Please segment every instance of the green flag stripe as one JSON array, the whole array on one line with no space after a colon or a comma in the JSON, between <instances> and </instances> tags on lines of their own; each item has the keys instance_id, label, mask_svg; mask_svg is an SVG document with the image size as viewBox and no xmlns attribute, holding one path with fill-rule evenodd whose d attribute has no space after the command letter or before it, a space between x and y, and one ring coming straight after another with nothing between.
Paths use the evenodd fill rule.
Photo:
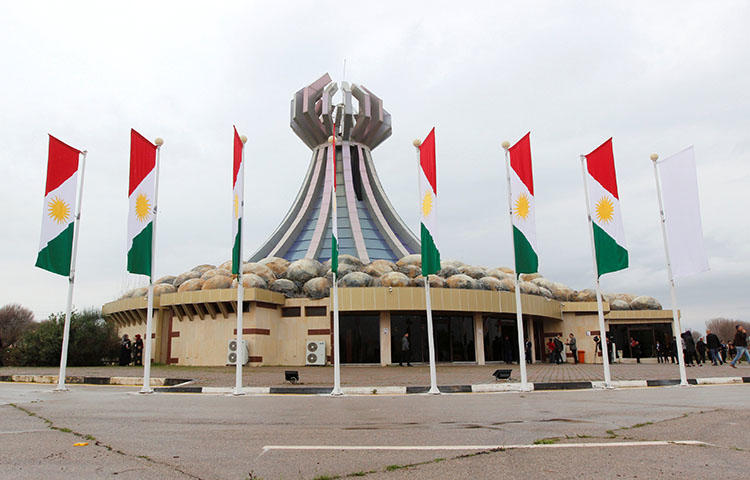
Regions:
<instances>
[{"instance_id":1,"label":"green flag stripe","mask_svg":"<svg viewBox=\"0 0 750 480\"><path fill-rule=\"evenodd\" d=\"M621 270L628 267L628 253L626 249L621 246L600 227L592 222L596 255L596 260L599 277L604 274Z\"/></svg>"},{"instance_id":2,"label":"green flag stripe","mask_svg":"<svg viewBox=\"0 0 750 480\"><path fill-rule=\"evenodd\" d=\"M146 275L151 276L152 242L153 222L149 222L149 224L137 235L133 239L133 243L128 253L127 272Z\"/></svg>"},{"instance_id":3,"label":"green flag stripe","mask_svg":"<svg viewBox=\"0 0 750 480\"><path fill-rule=\"evenodd\" d=\"M70 276L74 222L71 222L59 235L51 240L43 249L39 251L36 263L36 266L51 272L66 276Z\"/></svg>"},{"instance_id":4,"label":"green flag stripe","mask_svg":"<svg viewBox=\"0 0 750 480\"><path fill-rule=\"evenodd\" d=\"M234 240L232 252L232 274L239 274L240 270L240 266L242 262L241 257L240 241L241 237L241 219L238 219L237 233Z\"/></svg>"},{"instance_id":5,"label":"green flag stripe","mask_svg":"<svg viewBox=\"0 0 750 480\"><path fill-rule=\"evenodd\" d=\"M437 273L441 268L440 255L433 238L429 231L422 222L421 224L421 251L422 273L423 276Z\"/></svg>"},{"instance_id":6,"label":"green flag stripe","mask_svg":"<svg viewBox=\"0 0 750 480\"><path fill-rule=\"evenodd\" d=\"M514 226L513 229L513 233L515 256L515 262L516 274L527 273L534 273L538 272L538 256L531 245L521 231Z\"/></svg>"},{"instance_id":7,"label":"green flag stripe","mask_svg":"<svg viewBox=\"0 0 750 480\"><path fill-rule=\"evenodd\" d=\"M339 254L338 244L336 236L332 232L332 241L331 246L332 244L331 257L331 268L332 272L337 273L338 271L338 252Z\"/></svg>"}]
</instances>

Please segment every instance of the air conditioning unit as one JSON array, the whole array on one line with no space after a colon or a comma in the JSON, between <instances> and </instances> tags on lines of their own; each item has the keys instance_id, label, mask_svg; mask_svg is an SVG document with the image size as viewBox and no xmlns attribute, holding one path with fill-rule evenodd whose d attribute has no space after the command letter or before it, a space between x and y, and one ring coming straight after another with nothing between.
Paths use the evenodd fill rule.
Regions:
<instances>
[{"instance_id":1,"label":"air conditioning unit","mask_svg":"<svg viewBox=\"0 0 750 480\"><path fill-rule=\"evenodd\" d=\"M246 340L240 340L239 346L236 338L228 340L227 361L227 365L236 365L239 358L239 363L243 365L247 364L249 357L247 342Z\"/></svg>"},{"instance_id":2,"label":"air conditioning unit","mask_svg":"<svg viewBox=\"0 0 750 480\"><path fill-rule=\"evenodd\" d=\"M325 341L307 341L305 354L306 358L306 365L315 365L326 366L326 345Z\"/></svg>"}]
</instances>

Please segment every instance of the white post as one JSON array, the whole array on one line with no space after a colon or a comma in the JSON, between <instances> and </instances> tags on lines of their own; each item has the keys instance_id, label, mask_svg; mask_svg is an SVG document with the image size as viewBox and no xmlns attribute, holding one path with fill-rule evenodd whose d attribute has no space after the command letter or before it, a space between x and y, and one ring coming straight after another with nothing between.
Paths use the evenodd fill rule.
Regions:
<instances>
[{"instance_id":1,"label":"white post","mask_svg":"<svg viewBox=\"0 0 750 480\"><path fill-rule=\"evenodd\" d=\"M437 384L436 378L435 351L433 333L433 326L431 306L431 298L429 286L429 278L428 275L425 279L425 289L426 309L427 323L428 345L429 358L430 380L430 389L428 393L433 394L440 394Z\"/></svg>"},{"instance_id":2,"label":"white post","mask_svg":"<svg viewBox=\"0 0 750 480\"><path fill-rule=\"evenodd\" d=\"M66 308L60 366L58 378L58 384L54 391L66 391L68 390L65 384L67 362L69 343L69 335L71 319L73 294L75 278L75 271L77 252L77 248L80 223L85 164L87 151L82 151L82 155L80 173L81 171L79 186L72 244L71 266L69 276L69 284Z\"/></svg>"},{"instance_id":3,"label":"white post","mask_svg":"<svg viewBox=\"0 0 750 480\"><path fill-rule=\"evenodd\" d=\"M670 283L670 288L673 316L673 330L675 333L675 337L678 361L681 381L679 385L688 386L684 357L682 348L680 319L679 318L675 284L672 270L665 223L665 216L660 184L660 179L657 166L658 155L653 153L650 157L653 163L659 207L665 254L668 278Z\"/></svg>"},{"instance_id":4,"label":"white post","mask_svg":"<svg viewBox=\"0 0 750 480\"><path fill-rule=\"evenodd\" d=\"M511 229L511 234L512 244L514 248L514 277L517 327L517 337L519 352L519 364L521 379L521 390L526 391L530 390L527 379L526 362L525 356L522 309L519 281L519 275L517 271L517 266L515 262L515 244L513 234L513 222L512 217L513 213L512 202L509 159L509 142L505 141L501 144L505 152L505 159L509 218ZM498 300L501 296L498 292Z\"/></svg>"},{"instance_id":5,"label":"white post","mask_svg":"<svg viewBox=\"0 0 750 480\"><path fill-rule=\"evenodd\" d=\"M338 292L337 283L337 274L333 272L332 298L333 308L333 339L332 354L334 361L334 386L331 395L337 396L342 395L340 375L340 341L339 318ZM337 220L337 210L336 187L337 182L336 175L336 145L335 141L336 127L334 122L333 127L333 134L330 138L330 142L332 146L332 163L331 167L332 175L331 203L332 213L332 233L338 241Z\"/></svg>"},{"instance_id":6,"label":"white post","mask_svg":"<svg viewBox=\"0 0 750 480\"><path fill-rule=\"evenodd\" d=\"M160 162L160 151L163 141L160 137L155 140L157 148L156 154L155 175L154 204L153 210L154 214L152 228L151 257L151 270L149 280L147 303L147 314L145 348L145 358L144 365L143 386L139 393L153 393L150 383L151 358L152 346L152 330L154 285L153 280L155 268L156 250L156 241L158 205L159 170Z\"/></svg>"},{"instance_id":7,"label":"white post","mask_svg":"<svg viewBox=\"0 0 750 480\"><path fill-rule=\"evenodd\" d=\"M592 253L593 266L596 283L596 296L597 300L598 316L603 363L605 388L612 388L608 352L607 339L603 311L602 298L600 286L598 268L596 260L596 254L593 231L592 220L589 202L589 195L587 183L586 162L586 157L582 154L580 157L581 161L588 223Z\"/></svg>"},{"instance_id":8,"label":"white post","mask_svg":"<svg viewBox=\"0 0 750 480\"><path fill-rule=\"evenodd\" d=\"M244 353L240 356L240 350L242 346L244 311L243 307L244 303L243 264L243 234L244 212L244 181L245 175L244 150L247 137L243 135L240 138L242 144L240 172L238 172L241 177L238 181L240 182L241 188L240 196L241 200L238 209L239 224L238 228L239 260L237 299L236 330L237 356L235 376L235 387L233 391L233 395L242 395L242 377L243 365L240 360L244 357Z\"/></svg>"}]
</instances>

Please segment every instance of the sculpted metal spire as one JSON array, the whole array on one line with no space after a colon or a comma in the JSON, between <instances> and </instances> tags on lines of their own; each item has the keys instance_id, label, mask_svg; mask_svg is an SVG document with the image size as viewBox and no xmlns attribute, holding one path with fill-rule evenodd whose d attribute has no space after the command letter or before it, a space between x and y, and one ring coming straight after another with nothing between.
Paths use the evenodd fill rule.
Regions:
<instances>
[{"instance_id":1,"label":"sculpted metal spire","mask_svg":"<svg viewBox=\"0 0 750 480\"><path fill-rule=\"evenodd\" d=\"M335 105L333 98L339 89L339 84L333 82L327 73L320 78L297 92L291 100L290 125L295 134L313 151L308 170L299 192L286 216L271 237L251 256L250 261L256 261L269 256L278 256L292 261L302 258L313 258L323 262L330 258L330 216L333 167L333 154L328 138L336 125L336 163L337 211L339 222L339 253L354 255L366 263L378 259L394 260L419 251L419 242L392 207L381 185L370 152L391 135L391 116L383 107L383 101L363 86L341 82L342 102Z\"/></svg>"}]
</instances>

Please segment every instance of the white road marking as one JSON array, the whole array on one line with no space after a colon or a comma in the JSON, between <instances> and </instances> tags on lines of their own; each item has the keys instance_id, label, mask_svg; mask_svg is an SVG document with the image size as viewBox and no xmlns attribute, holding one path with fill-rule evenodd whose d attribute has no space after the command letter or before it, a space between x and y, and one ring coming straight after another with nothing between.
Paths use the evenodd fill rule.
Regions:
<instances>
[{"instance_id":1,"label":"white road marking","mask_svg":"<svg viewBox=\"0 0 750 480\"><path fill-rule=\"evenodd\" d=\"M343 445L339 446L331 445L268 445L263 447L263 452L275 450L296 450L319 451L323 450L374 451L400 451L467 450L475 451L486 450L540 449L545 448L590 448L613 447L634 447L680 445L705 446L713 446L712 444L691 440L675 440L673 441L646 441L582 443L534 444L500 445L353 445Z\"/></svg>"}]
</instances>

